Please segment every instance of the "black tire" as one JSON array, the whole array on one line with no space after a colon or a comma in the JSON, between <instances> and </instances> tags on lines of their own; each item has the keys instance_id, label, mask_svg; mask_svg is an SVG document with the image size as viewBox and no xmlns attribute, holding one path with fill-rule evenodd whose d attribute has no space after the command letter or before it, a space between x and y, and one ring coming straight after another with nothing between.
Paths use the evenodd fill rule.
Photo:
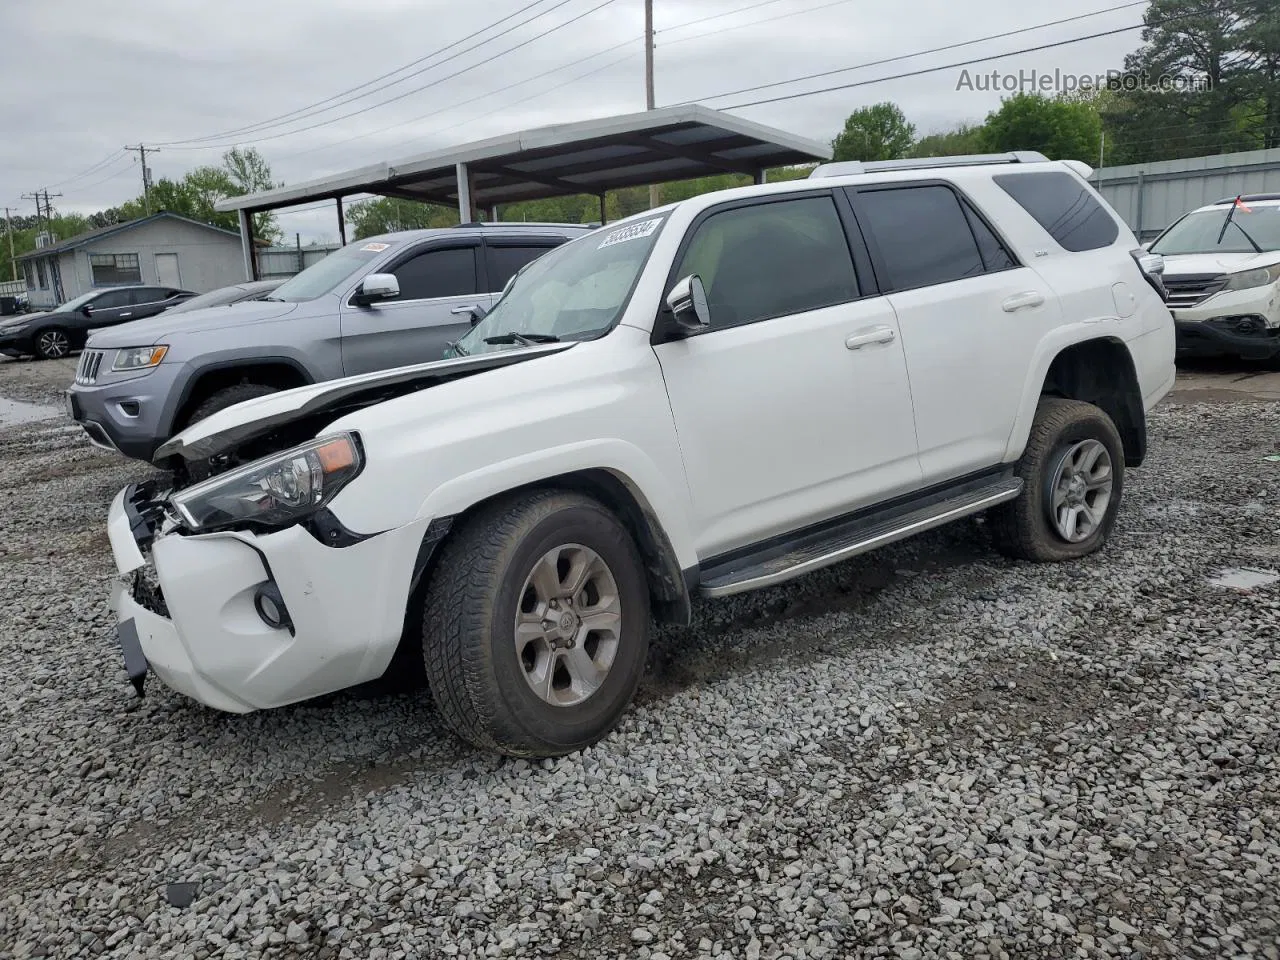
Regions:
<instances>
[{"instance_id":1,"label":"black tire","mask_svg":"<svg viewBox=\"0 0 1280 960\"><path fill-rule=\"evenodd\" d=\"M476 746L516 757L555 757L578 751L600 740L614 728L629 705L645 667L649 633L649 596L640 556L627 530L603 505L577 493L548 490L495 503L454 531L444 546L426 591L423 614L423 653L430 690L444 721L458 736ZM526 580L537 562L552 550L570 544L583 545L604 561L616 584L621 614L615 656L599 687L582 702L567 706L550 704L534 692L516 648L515 621L518 604L524 602Z\"/></svg>"},{"instance_id":2,"label":"black tire","mask_svg":"<svg viewBox=\"0 0 1280 960\"><path fill-rule=\"evenodd\" d=\"M1018 498L988 512L988 524L996 547L1007 556L1035 562L1055 562L1079 558L1095 552L1104 545L1114 527L1122 496L1125 471L1123 445L1114 423L1104 411L1094 405L1080 401L1050 397L1041 399L1026 446L1015 472L1025 483ZM1076 444L1091 440L1101 443L1110 458L1112 483L1110 497L1101 519L1085 539L1073 543L1060 533L1052 517L1050 486L1063 459Z\"/></svg>"},{"instance_id":3,"label":"black tire","mask_svg":"<svg viewBox=\"0 0 1280 960\"><path fill-rule=\"evenodd\" d=\"M239 403L278 392L278 388L262 384L241 383L216 391L198 405L184 424L184 428L200 421L220 411ZM188 478L194 483L212 476L217 466L209 460L188 461L186 468Z\"/></svg>"},{"instance_id":4,"label":"black tire","mask_svg":"<svg viewBox=\"0 0 1280 960\"><path fill-rule=\"evenodd\" d=\"M33 338L33 352L38 358L48 360L60 359L71 354L71 340L70 335L65 329L57 327L49 327L39 331Z\"/></svg>"}]
</instances>

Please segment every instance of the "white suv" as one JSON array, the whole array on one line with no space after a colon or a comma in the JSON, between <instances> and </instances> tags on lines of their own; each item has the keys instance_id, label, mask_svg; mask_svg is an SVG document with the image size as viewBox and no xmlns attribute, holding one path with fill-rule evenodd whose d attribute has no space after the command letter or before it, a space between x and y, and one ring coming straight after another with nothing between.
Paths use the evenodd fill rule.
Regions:
<instances>
[{"instance_id":1,"label":"white suv","mask_svg":"<svg viewBox=\"0 0 1280 960\"><path fill-rule=\"evenodd\" d=\"M281 706L417 666L447 723L467 741L511 755L552 756L577 750L608 734L625 710L643 671L651 619L688 624L693 600L765 587L985 509L997 547L1016 557L1046 562L1081 557L1101 548L1116 521L1126 471L1146 455L1146 414L1174 383L1174 326L1153 272L1160 267L1086 181L1087 166L1021 155L819 167L808 180L722 191L650 211L565 244L521 270L492 309L442 361L327 382L251 400L214 414L163 445L156 460L175 469L176 489L129 486L112 503L108 530L121 576L113 597L128 672L141 692L145 672L209 706L239 712ZM221 473L185 486L181 462L211 457Z\"/></svg>"},{"instance_id":2,"label":"white suv","mask_svg":"<svg viewBox=\"0 0 1280 960\"><path fill-rule=\"evenodd\" d=\"M1178 219L1148 246L1152 253L1162 256L1169 304L1177 324L1177 353L1182 356L1233 356L1262 360L1280 356L1280 194L1268 194L1227 198L1198 209Z\"/></svg>"}]
</instances>

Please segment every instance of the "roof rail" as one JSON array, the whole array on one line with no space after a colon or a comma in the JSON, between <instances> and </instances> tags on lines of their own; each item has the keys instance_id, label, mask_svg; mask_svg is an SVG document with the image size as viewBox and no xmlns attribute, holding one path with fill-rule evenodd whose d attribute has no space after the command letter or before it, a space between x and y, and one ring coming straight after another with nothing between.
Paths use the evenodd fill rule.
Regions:
<instances>
[{"instance_id":1,"label":"roof rail","mask_svg":"<svg viewBox=\"0 0 1280 960\"><path fill-rule=\"evenodd\" d=\"M846 161L821 164L810 173L809 178L821 178L881 172L995 164L1049 162L1049 158L1037 151L1012 151L1007 153L937 157L929 157L882 161Z\"/></svg>"},{"instance_id":2,"label":"roof rail","mask_svg":"<svg viewBox=\"0 0 1280 960\"><path fill-rule=\"evenodd\" d=\"M554 222L504 221L499 220L491 222L479 221L472 221L456 224L451 228L485 228L489 229L500 228L511 228L515 229L537 227L574 228L585 228L591 225L574 223Z\"/></svg>"},{"instance_id":3,"label":"roof rail","mask_svg":"<svg viewBox=\"0 0 1280 960\"><path fill-rule=\"evenodd\" d=\"M1245 194L1240 197L1241 202L1256 201L1269 201L1280 200L1280 193L1266 193L1262 194ZM1210 205L1215 205L1227 203L1232 203L1238 198L1231 196L1215 201Z\"/></svg>"}]
</instances>

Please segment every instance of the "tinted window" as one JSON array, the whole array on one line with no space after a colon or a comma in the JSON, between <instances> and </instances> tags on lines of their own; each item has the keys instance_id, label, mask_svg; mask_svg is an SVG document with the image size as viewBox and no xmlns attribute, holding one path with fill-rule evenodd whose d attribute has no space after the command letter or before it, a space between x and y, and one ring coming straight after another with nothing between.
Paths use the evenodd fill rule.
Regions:
<instances>
[{"instance_id":1,"label":"tinted window","mask_svg":"<svg viewBox=\"0 0 1280 960\"><path fill-rule=\"evenodd\" d=\"M96 310L127 306L135 302L131 297L132 291L124 290L108 292L93 300L91 305Z\"/></svg>"},{"instance_id":2,"label":"tinted window","mask_svg":"<svg viewBox=\"0 0 1280 960\"><path fill-rule=\"evenodd\" d=\"M987 271L992 272L1011 268L1017 265L1015 260L1001 242L973 209L966 204L962 204L971 229L977 242L981 256Z\"/></svg>"},{"instance_id":3,"label":"tinted window","mask_svg":"<svg viewBox=\"0 0 1280 960\"><path fill-rule=\"evenodd\" d=\"M1020 204L1064 249L1075 253L1110 246L1119 236L1118 225L1086 185L1068 173L1051 171L1020 174L1007 174L994 177L995 182Z\"/></svg>"},{"instance_id":4,"label":"tinted window","mask_svg":"<svg viewBox=\"0 0 1280 960\"><path fill-rule=\"evenodd\" d=\"M134 304L148 304L162 301L170 295L170 291L166 289L160 288L147 287L128 291L131 296L130 302Z\"/></svg>"},{"instance_id":5,"label":"tinted window","mask_svg":"<svg viewBox=\"0 0 1280 960\"><path fill-rule=\"evenodd\" d=\"M943 185L927 185L865 192L858 194L861 215L878 245L887 273L887 287L899 290L949 282L983 274L985 266L965 213L955 193Z\"/></svg>"},{"instance_id":6,"label":"tinted window","mask_svg":"<svg viewBox=\"0 0 1280 960\"><path fill-rule=\"evenodd\" d=\"M472 295L477 292L475 247L435 249L416 256L398 266L392 271L399 281L401 300L411 300Z\"/></svg>"},{"instance_id":7,"label":"tinted window","mask_svg":"<svg viewBox=\"0 0 1280 960\"><path fill-rule=\"evenodd\" d=\"M489 289L494 292L501 291L511 277L523 267L544 254L558 244L542 244L544 245L498 246L488 246L486 252Z\"/></svg>"},{"instance_id":8,"label":"tinted window","mask_svg":"<svg viewBox=\"0 0 1280 960\"><path fill-rule=\"evenodd\" d=\"M858 287L850 250L832 197L824 196L738 207L711 215L697 227L675 273L678 278L697 273L706 289L713 329L813 310L858 298Z\"/></svg>"}]
</instances>

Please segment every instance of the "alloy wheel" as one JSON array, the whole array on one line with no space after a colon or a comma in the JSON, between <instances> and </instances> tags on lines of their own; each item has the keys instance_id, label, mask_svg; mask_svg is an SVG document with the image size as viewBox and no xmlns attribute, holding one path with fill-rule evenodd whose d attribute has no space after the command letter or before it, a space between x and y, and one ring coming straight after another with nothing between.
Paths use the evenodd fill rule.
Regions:
<instances>
[{"instance_id":1,"label":"alloy wheel","mask_svg":"<svg viewBox=\"0 0 1280 960\"><path fill-rule=\"evenodd\" d=\"M1104 444L1096 440L1088 439L1073 444L1062 455L1048 487L1048 512L1058 535L1068 542L1077 543L1086 540L1098 530L1104 519L1113 493L1114 477L1111 456Z\"/></svg>"},{"instance_id":2,"label":"alloy wheel","mask_svg":"<svg viewBox=\"0 0 1280 960\"><path fill-rule=\"evenodd\" d=\"M583 703L605 682L617 653L621 637L622 612L617 581L605 561L596 552L580 544L567 544L551 549L536 561L522 588L514 626L516 651L526 682L538 697L552 706L568 707Z\"/></svg>"},{"instance_id":3,"label":"alloy wheel","mask_svg":"<svg viewBox=\"0 0 1280 960\"><path fill-rule=\"evenodd\" d=\"M38 339L38 345L42 356L52 359L60 358L67 355L70 348L69 339L62 331L53 330L43 332Z\"/></svg>"}]
</instances>

